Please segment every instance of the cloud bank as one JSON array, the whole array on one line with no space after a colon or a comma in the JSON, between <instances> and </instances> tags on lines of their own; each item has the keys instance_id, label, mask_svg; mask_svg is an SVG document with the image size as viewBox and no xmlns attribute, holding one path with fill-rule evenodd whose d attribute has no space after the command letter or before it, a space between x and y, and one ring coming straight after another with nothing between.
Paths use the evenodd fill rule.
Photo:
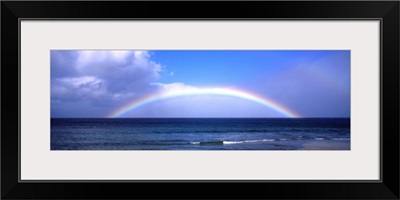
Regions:
<instances>
[{"instance_id":1,"label":"cloud bank","mask_svg":"<svg viewBox=\"0 0 400 200\"><path fill-rule=\"evenodd\" d=\"M157 81L163 69L162 65L151 60L149 52L145 51L51 51L51 97L53 106L52 109L52 114L57 115L62 113L57 113L58 104L64 103L63 106L74 106L71 102L82 103L96 107L101 107L114 106L120 103L153 91L158 90L161 86L150 83Z\"/></svg>"}]
</instances>

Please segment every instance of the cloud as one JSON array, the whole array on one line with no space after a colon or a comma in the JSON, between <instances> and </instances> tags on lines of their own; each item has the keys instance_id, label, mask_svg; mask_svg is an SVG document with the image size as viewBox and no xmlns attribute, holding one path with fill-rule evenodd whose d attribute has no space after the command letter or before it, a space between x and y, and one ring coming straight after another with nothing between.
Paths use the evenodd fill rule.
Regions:
<instances>
[{"instance_id":1,"label":"cloud","mask_svg":"<svg viewBox=\"0 0 400 200\"><path fill-rule=\"evenodd\" d=\"M54 85L52 85L52 89L51 96L53 100L68 101L74 101L95 99L103 96L108 95L103 81L94 77L90 76L82 76L84 77L60 78L53 81Z\"/></svg>"},{"instance_id":2,"label":"cloud","mask_svg":"<svg viewBox=\"0 0 400 200\"><path fill-rule=\"evenodd\" d=\"M161 65L151 60L150 52L144 51L74 51L64 50L60 51L56 50L51 52L51 96L52 100L61 102L80 101L88 101L97 106L103 106L112 104L114 102L130 99L139 96L143 93L151 92L157 88L150 84L158 79L163 69Z\"/></svg>"},{"instance_id":3,"label":"cloud","mask_svg":"<svg viewBox=\"0 0 400 200\"><path fill-rule=\"evenodd\" d=\"M169 93L182 92L196 89L200 89L198 87L192 86L182 83L171 83L167 84L159 83L151 83L152 86L156 86L155 87L158 93Z\"/></svg>"}]
</instances>

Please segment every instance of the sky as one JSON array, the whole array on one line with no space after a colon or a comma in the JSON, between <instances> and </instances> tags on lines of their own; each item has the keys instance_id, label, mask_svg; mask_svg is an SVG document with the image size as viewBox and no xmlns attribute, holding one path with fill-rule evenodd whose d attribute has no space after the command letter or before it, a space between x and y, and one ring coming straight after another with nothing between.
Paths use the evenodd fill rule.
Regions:
<instances>
[{"instance_id":1,"label":"sky","mask_svg":"<svg viewBox=\"0 0 400 200\"><path fill-rule=\"evenodd\" d=\"M91 117L95 118L118 117L350 117L350 51L346 50L157 50L145 51L123 50L116 51L110 50L51 50L51 118L82 118Z\"/></svg>"}]
</instances>

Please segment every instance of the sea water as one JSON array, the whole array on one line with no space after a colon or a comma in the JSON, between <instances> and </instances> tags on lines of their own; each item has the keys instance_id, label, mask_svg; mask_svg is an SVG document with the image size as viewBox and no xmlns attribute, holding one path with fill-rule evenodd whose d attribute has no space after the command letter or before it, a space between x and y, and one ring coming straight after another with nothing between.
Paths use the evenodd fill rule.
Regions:
<instances>
[{"instance_id":1,"label":"sea water","mask_svg":"<svg viewBox=\"0 0 400 200\"><path fill-rule=\"evenodd\" d=\"M350 118L307 118L303 119L289 118L131 118L109 119L71 118L67 119L61 118L51 118L51 150L350 150Z\"/></svg>"}]
</instances>

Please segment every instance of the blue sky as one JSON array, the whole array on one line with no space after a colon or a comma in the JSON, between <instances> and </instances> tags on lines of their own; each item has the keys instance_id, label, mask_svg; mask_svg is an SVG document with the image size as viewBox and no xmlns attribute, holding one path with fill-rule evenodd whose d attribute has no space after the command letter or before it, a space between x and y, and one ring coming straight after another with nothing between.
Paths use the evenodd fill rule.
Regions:
<instances>
[{"instance_id":1,"label":"blue sky","mask_svg":"<svg viewBox=\"0 0 400 200\"><path fill-rule=\"evenodd\" d=\"M295 50L165 50L151 51L87 51L53 50L51 54L51 117L104 117L135 100L151 95L162 94L166 92L183 90L189 88L228 88L241 91L268 99L304 117L350 117L350 51L344 50L329 51ZM286 117L270 108L251 101L230 96L218 95L187 95L178 97L163 99L149 103L129 111L121 117Z\"/></svg>"}]
</instances>

